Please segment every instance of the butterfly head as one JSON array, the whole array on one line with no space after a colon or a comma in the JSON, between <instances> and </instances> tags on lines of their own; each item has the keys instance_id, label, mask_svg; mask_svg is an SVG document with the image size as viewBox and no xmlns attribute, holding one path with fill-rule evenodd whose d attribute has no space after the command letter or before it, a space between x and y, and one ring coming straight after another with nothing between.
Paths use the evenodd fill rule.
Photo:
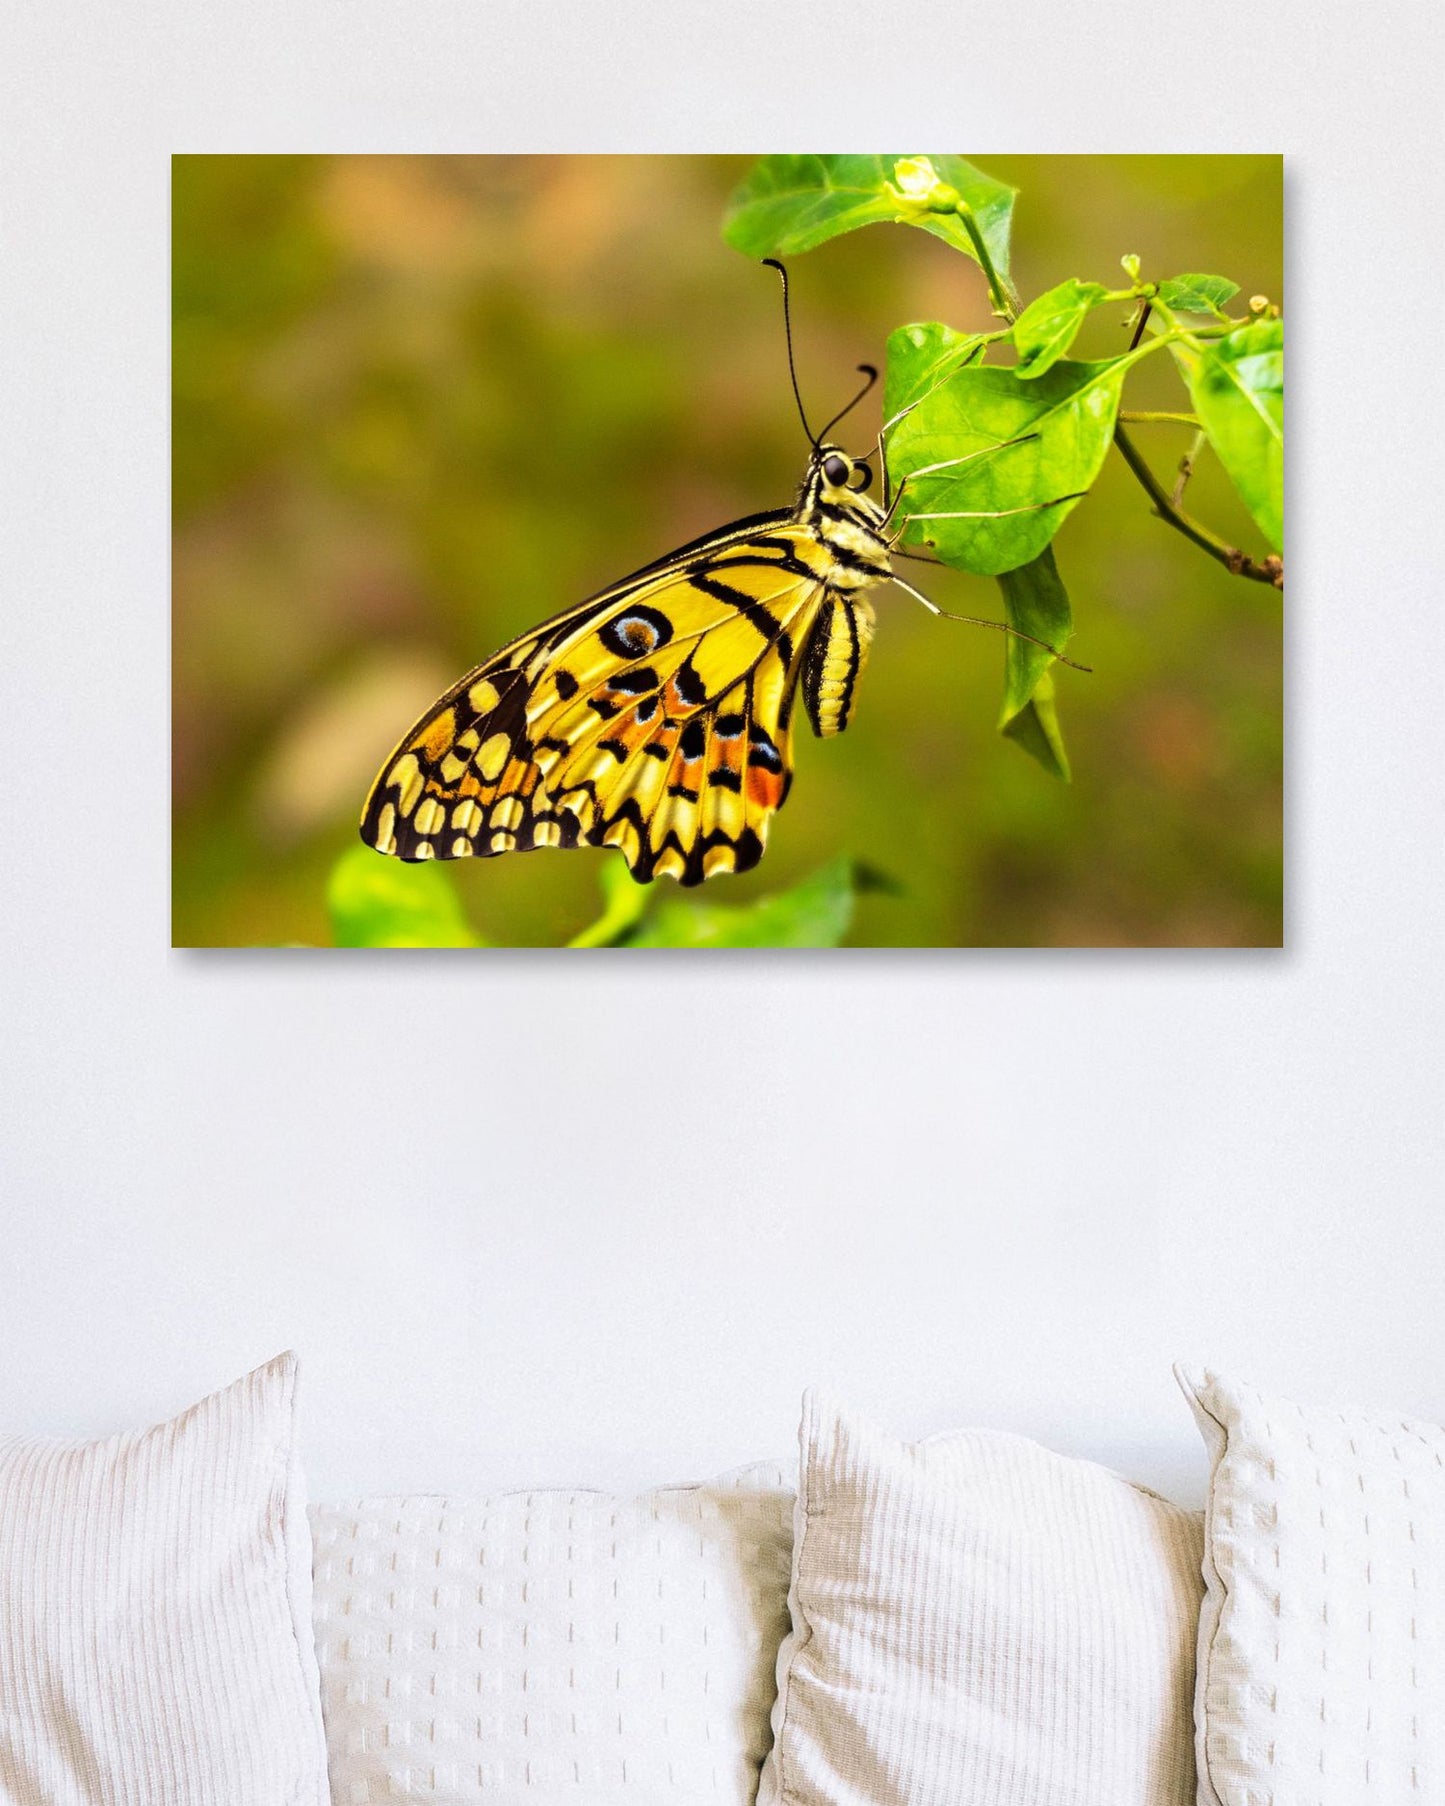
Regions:
<instances>
[{"instance_id":1,"label":"butterfly head","mask_svg":"<svg viewBox=\"0 0 1445 1806\"><path fill-rule=\"evenodd\" d=\"M873 482L872 466L866 461L854 459L841 447L830 443L817 446L810 462L810 480L816 476L820 495L835 503L868 490Z\"/></svg>"},{"instance_id":2,"label":"butterfly head","mask_svg":"<svg viewBox=\"0 0 1445 1806\"><path fill-rule=\"evenodd\" d=\"M836 523L854 523L869 530L870 537L877 537L876 531L885 511L868 492L875 474L868 460L855 458L840 446L827 441L818 443L812 454L799 497L801 517L813 521L826 520Z\"/></svg>"}]
</instances>

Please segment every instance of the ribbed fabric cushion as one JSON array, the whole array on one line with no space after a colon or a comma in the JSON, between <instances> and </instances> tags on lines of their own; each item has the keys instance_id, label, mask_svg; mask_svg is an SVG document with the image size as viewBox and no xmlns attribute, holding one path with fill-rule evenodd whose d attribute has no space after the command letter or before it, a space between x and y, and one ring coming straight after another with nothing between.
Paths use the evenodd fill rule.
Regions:
<instances>
[{"instance_id":1,"label":"ribbed fabric cushion","mask_svg":"<svg viewBox=\"0 0 1445 1806\"><path fill-rule=\"evenodd\" d=\"M8 1806L325 1806L328 1797L314 1645L310 1637L310 1540L293 1446L294 1356L287 1354L155 1429L87 1443L0 1438L0 1799Z\"/></svg>"},{"instance_id":2,"label":"ribbed fabric cushion","mask_svg":"<svg viewBox=\"0 0 1445 1806\"><path fill-rule=\"evenodd\" d=\"M1016 1436L972 1431L909 1446L811 1393L805 1401L791 1604L793 1627L780 1656L774 1751L766 1763L760 1800L813 1806L1192 1806L1194 1791L1190 1712L1200 1577L1200 1519L1092 1464L1060 1457Z\"/></svg>"},{"instance_id":3,"label":"ribbed fabric cushion","mask_svg":"<svg viewBox=\"0 0 1445 1806\"><path fill-rule=\"evenodd\" d=\"M1214 1462L1206 1516L1206 1599L1201 1613L1197 1713L1200 1806L1426 1806L1445 1800L1445 1428L1300 1407L1207 1372L1177 1371Z\"/></svg>"},{"instance_id":4,"label":"ribbed fabric cushion","mask_svg":"<svg viewBox=\"0 0 1445 1806\"><path fill-rule=\"evenodd\" d=\"M537 1492L470 1501L443 1497L380 1499L314 1509L316 1626L336 1806L415 1800L442 1806L589 1806L752 1802L768 1737L775 1661L785 1626L793 1489L776 1464L741 1470L699 1487L663 1489L627 1499L596 1492Z\"/></svg>"}]
</instances>

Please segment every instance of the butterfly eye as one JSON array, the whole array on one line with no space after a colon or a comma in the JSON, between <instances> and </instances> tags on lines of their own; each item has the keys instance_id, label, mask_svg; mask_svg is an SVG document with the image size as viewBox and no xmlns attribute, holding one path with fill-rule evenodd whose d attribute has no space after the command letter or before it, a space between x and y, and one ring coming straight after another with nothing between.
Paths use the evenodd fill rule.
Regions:
<instances>
[{"instance_id":1,"label":"butterfly eye","mask_svg":"<svg viewBox=\"0 0 1445 1806\"><path fill-rule=\"evenodd\" d=\"M871 483L873 474L870 467L867 463L860 461L854 465L849 481L849 488L856 492L866 491Z\"/></svg>"},{"instance_id":2,"label":"butterfly eye","mask_svg":"<svg viewBox=\"0 0 1445 1806\"><path fill-rule=\"evenodd\" d=\"M827 483L835 487L842 487L847 485L850 473L850 467L847 460L837 455L831 455L823 461L822 470Z\"/></svg>"}]
</instances>

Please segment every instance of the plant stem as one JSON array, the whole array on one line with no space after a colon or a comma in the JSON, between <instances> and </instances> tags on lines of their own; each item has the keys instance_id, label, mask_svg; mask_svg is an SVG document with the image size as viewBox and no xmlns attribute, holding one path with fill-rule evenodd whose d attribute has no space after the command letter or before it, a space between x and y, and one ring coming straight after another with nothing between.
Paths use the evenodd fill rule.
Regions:
<instances>
[{"instance_id":1,"label":"plant stem","mask_svg":"<svg viewBox=\"0 0 1445 1806\"><path fill-rule=\"evenodd\" d=\"M969 237L987 281L994 312L1011 324L1017 317L1017 306L1009 290L997 271L970 206L960 199L956 206L956 213Z\"/></svg>"},{"instance_id":2,"label":"plant stem","mask_svg":"<svg viewBox=\"0 0 1445 1806\"><path fill-rule=\"evenodd\" d=\"M1130 424L1177 423L1197 428L1199 424L1197 417L1191 414L1171 412L1121 410L1118 418Z\"/></svg>"},{"instance_id":3,"label":"plant stem","mask_svg":"<svg viewBox=\"0 0 1445 1806\"><path fill-rule=\"evenodd\" d=\"M1156 514L1233 573L1283 590L1283 560L1273 553L1259 562L1206 529L1176 507L1129 436L1123 424L1116 423L1114 440L1129 467L1154 504Z\"/></svg>"}]
</instances>

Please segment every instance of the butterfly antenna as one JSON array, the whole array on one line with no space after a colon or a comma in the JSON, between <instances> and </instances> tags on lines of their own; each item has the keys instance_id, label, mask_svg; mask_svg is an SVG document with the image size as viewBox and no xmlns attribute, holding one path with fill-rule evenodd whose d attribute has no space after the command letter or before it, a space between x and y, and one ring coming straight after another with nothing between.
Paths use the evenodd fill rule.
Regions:
<instances>
[{"instance_id":1,"label":"butterfly antenna","mask_svg":"<svg viewBox=\"0 0 1445 1806\"><path fill-rule=\"evenodd\" d=\"M878 380L878 372L875 366L864 363L857 367L859 373L864 375L866 380L863 385L847 404L825 425L819 436L820 440L826 437L830 430L859 404Z\"/></svg>"},{"instance_id":2,"label":"butterfly antenna","mask_svg":"<svg viewBox=\"0 0 1445 1806\"><path fill-rule=\"evenodd\" d=\"M790 379L800 419L806 435L816 451L820 442L809 427L802 401L796 373L791 326L788 276L784 265L776 259L764 258L763 263L779 272L782 284L784 320Z\"/></svg>"}]
</instances>

